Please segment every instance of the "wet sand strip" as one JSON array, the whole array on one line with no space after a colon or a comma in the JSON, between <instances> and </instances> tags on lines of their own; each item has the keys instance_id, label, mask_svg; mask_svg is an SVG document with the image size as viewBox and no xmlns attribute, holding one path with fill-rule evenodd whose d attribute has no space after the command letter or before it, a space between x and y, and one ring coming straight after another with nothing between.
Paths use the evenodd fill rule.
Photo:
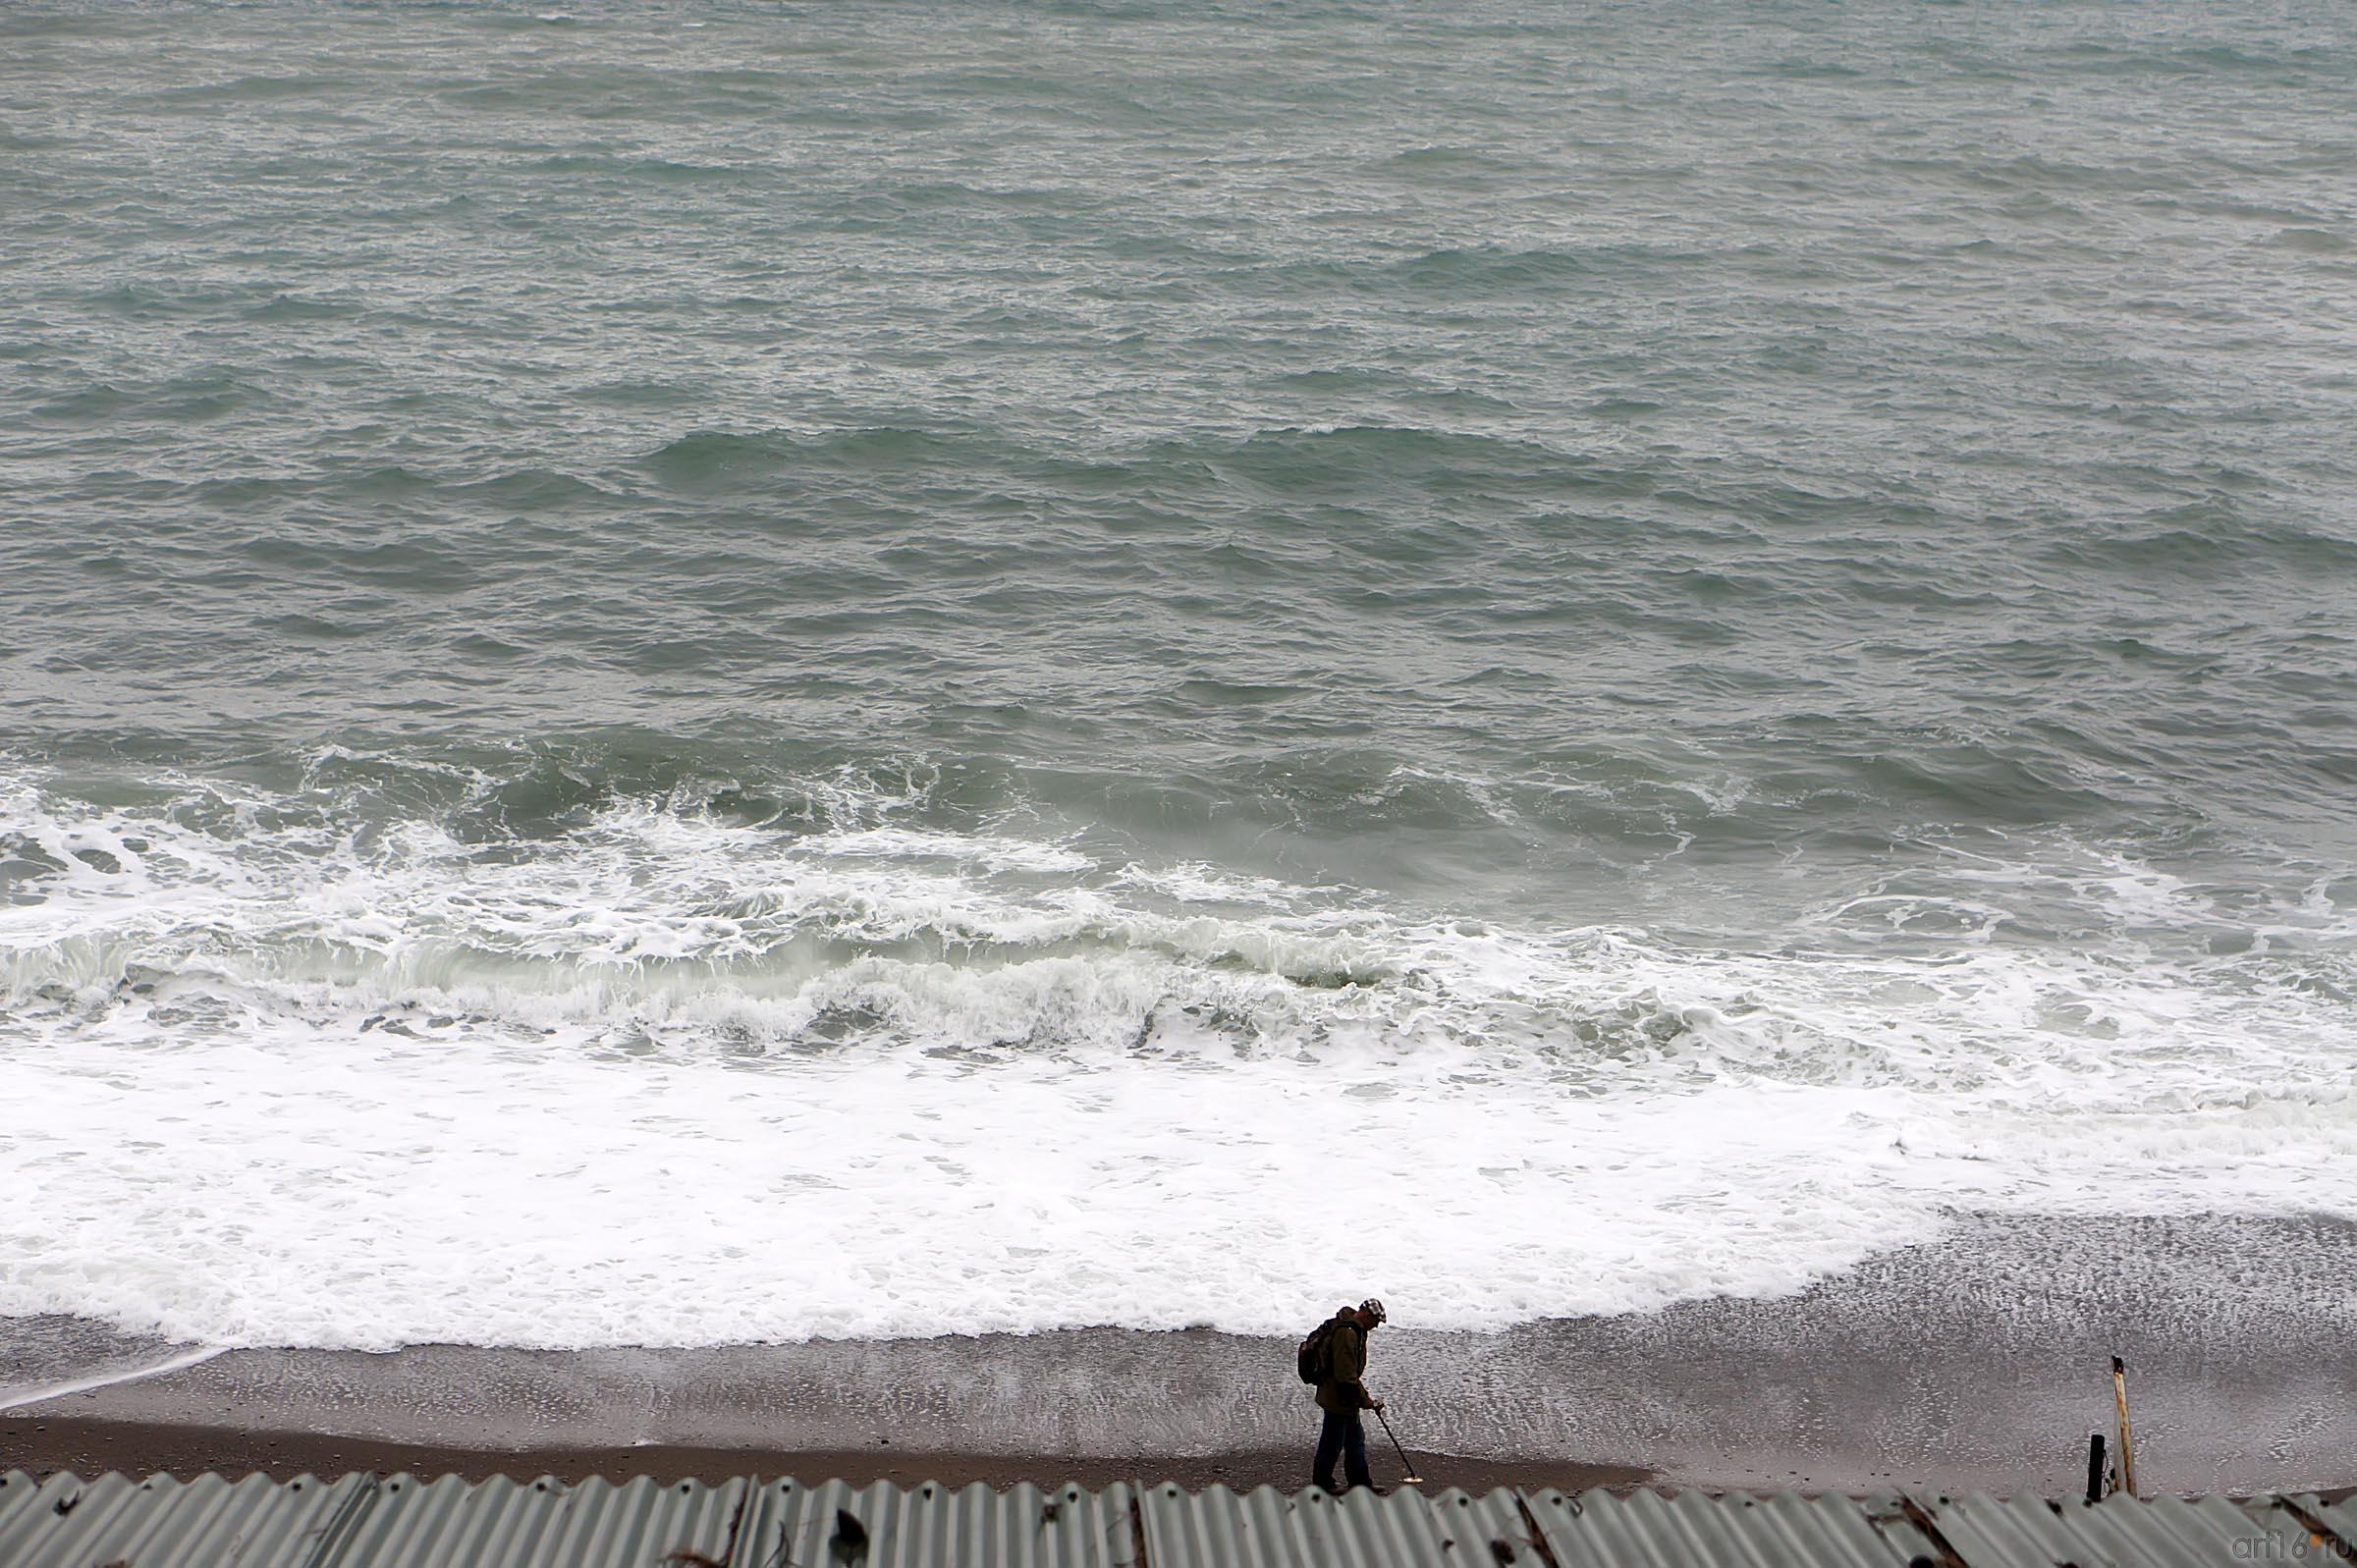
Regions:
<instances>
[{"instance_id":1,"label":"wet sand strip","mask_svg":"<svg viewBox=\"0 0 2357 1568\"><path fill-rule=\"evenodd\" d=\"M1388 1326L1375 1337L1370 1379L1422 1470L1438 1485L1666 1484L1862 1491L1904 1486L2066 1495L2082 1484L2087 1434L2111 1428L2110 1355L2126 1356L2136 1407L2139 1475L2146 1490L2218 1493L2339 1487L2357 1478L2357 1228L2337 1220L2203 1218L1970 1221L1784 1299L1688 1302L1660 1312L1562 1320L1486 1335ZM1103 1328L1043 1333L685 1349L522 1350L424 1345L394 1352L243 1350L0 1412L0 1465L33 1470L337 1472L352 1469L579 1476L780 1474L850 1479L1300 1484L1318 1424L1284 1339ZM136 1370L137 1358L102 1326L53 1319L0 1324L0 1386L54 1388L90 1361ZM1378 1481L1399 1474L1380 1429L1369 1423ZM137 1346L159 1365L188 1347Z\"/></svg>"}]
</instances>

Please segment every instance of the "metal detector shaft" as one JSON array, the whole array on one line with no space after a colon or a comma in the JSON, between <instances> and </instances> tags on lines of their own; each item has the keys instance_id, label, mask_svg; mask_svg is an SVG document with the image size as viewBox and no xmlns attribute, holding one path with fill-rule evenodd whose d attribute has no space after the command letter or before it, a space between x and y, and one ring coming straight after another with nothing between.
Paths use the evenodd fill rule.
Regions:
<instances>
[{"instance_id":1,"label":"metal detector shaft","mask_svg":"<svg viewBox=\"0 0 2357 1568\"><path fill-rule=\"evenodd\" d=\"M1401 1461L1404 1470L1403 1481L1416 1484L1421 1480L1393 1432L1382 1410L1378 1409L1374 1412Z\"/></svg>"}]
</instances>

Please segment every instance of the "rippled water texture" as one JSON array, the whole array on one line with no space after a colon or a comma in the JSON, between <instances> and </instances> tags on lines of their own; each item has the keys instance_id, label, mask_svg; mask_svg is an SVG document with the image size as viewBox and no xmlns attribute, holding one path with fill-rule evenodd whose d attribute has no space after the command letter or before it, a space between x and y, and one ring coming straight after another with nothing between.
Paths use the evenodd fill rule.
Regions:
<instances>
[{"instance_id":1,"label":"rippled water texture","mask_svg":"<svg viewBox=\"0 0 2357 1568\"><path fill-rule=\"evenodd\" d=\"M0 20L0 1306L223 1343L675 1343L1127 1321L1272 1329L1369 1282L1445 1327L1790 1288L1970 1210L2356 1214L2357 838L2345 807L2357 778L2357 17L2337 4L1708 4L1655 6L12 6Z\"/></svg>"}]
</instances>

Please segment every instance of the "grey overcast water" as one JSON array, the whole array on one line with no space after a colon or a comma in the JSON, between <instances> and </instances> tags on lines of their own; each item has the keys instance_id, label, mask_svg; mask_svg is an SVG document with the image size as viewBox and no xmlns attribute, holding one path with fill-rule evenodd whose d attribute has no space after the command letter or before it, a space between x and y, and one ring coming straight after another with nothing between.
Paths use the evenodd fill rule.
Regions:
<instances>
[{"instance_id":1,"label":"grey overcast water","mask_svg":"<svg viewBox=\"0 0 2357 1568\"><path fill-rule=\"evenodd\" d=\"M1373 1287L1442 1331L1796 1291L1972 1217L2357 1216L2357 11L2339 3L991 4L11 4L0 22L0 1310L212 1346L693 1346L1106 1325L1277 1332Z\"/></svg>"}]
</instances>

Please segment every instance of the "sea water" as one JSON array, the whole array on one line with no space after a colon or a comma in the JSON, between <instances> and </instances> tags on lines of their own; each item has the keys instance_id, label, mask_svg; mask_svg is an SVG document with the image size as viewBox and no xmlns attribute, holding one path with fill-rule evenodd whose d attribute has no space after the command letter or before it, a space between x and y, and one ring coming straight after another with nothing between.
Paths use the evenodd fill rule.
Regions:
<instances>
[{"instance_id":1,"label":"sea water","mask_svg":"<svg viewBox=\"0 0 2357 1568\"><path fill-rule=\"evenodd\" d=\"M1792 1289L1972 1215L2357 1214L2357 13L2333 3L1086 4L91 4L0 15L0 1307L214 1345L680 1345L1116 1323L1283 1331L1371 1290L1422 1326L1472 1327Z\"/></svg>"}]
</instances>

